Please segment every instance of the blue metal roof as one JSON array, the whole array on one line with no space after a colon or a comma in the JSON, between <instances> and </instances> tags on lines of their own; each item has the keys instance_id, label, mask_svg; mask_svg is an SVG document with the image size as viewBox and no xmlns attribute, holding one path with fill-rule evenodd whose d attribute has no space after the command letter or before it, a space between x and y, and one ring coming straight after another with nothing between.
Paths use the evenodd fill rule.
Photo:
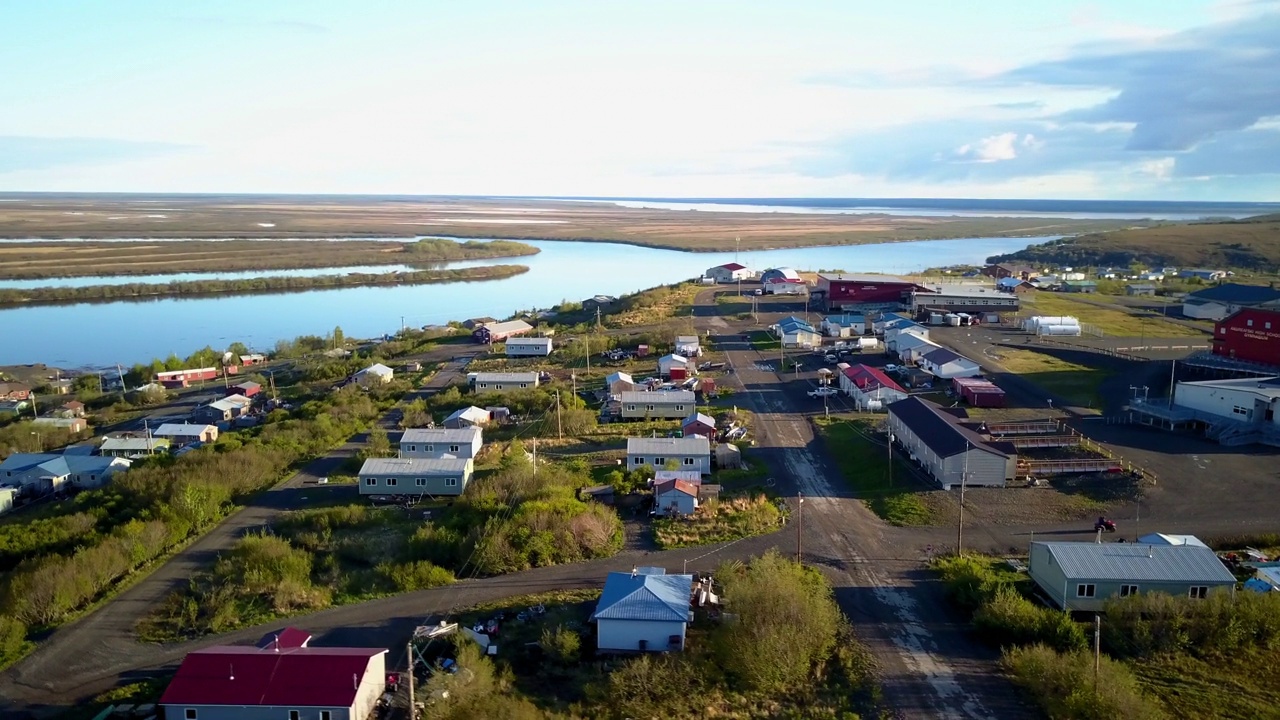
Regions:
<instances>
[{"instance_id":1,"label":"blue metal roof","mask_svg":"<svg viewBox=\"0 0 1280 720\"><path fill-rule=\"evenodd\" d=\"M608 576L600 599L592 619L632 620L674 622L689 622L691 618L690 603L693 579L692 575L636 574L621 572L611 572Z\"/></svg>"},{"instance_id":2,"label":"blue metal roof","mask_svg":"<svg viewBox=\"0 0 1280 720\"><path fill-rule=\"evenodd\" d=\"M1135 543L1039 542L1032 544L1044 546L1069 580L1099 580L1227 584L1234 583L1235 579L1211 549L1192 545L1152 545Z\"/></svg>"}]
</instances>

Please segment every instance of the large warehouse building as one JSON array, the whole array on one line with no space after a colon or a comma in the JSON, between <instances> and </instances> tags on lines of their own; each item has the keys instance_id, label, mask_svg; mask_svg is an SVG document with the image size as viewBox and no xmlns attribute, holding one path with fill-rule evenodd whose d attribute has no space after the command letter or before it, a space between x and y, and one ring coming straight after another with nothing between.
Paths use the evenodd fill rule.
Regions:
<instances>
[{"instance_id":1,"label":"large warehouse building","mask_svg":"<svg viewBox=\"0 0 1280 720\"><path fill-rule=\"evenodd\" d=\"M1244 308L1216 323L1212 343L1212 354L1231 359L1280 366L1280 310Z\"/></svg>"},{"instance_id":2,"label":"large warehouse building","mask_svg":"<svg viewBox=\"0 0 1280 720\"><path fill-rule=\"evenodd\" d=\"M927 290L914 282L890 275L830 273L819 273L815 294L822 296L828 311L895 310L907 304L912 291Z\"/></svg>"},{"instance_id":3,"label":"large warehouse building","mask_svg":"<svg viewBox=\"0 0 1280 720\"><path fill-rule=\"evenodd\" d=\"M935 285L927 288L911 292L910 296L911 310L916 313L926 310L942 310L954 312L1016 312L1020 305L1020 297L1012 293L999 291L994 288L974 285Z\"/></svg>"},{"instance_id":4,"label":"large warehouse building","mask_svg":"<svg viewBox=\"0 0 1280 720\"><path fill-rule=\"evenodd\" d=\"M1016 476L1017 452L1005 443L994 443L963 424L968 417L963 409L943 408L935 403L914 396L888 405L888 425L893 438L945 491L959 485L1003 487Z\"/></svg>"}]
</instances>

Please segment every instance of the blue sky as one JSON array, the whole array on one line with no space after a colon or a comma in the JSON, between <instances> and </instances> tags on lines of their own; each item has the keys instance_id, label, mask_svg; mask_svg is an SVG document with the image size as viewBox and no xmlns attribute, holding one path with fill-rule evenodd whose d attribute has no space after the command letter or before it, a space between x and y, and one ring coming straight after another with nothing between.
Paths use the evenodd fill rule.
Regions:
<instances>
[{"instance_id":1,"label":"blue sky","mask_svg":"<svg viewBox=\"0 0 1280 720\"><path fill-rule=\"evenodd\" d=\"M503 2L60 2L0 4L0 191L385 193L644 196L1018 197L1277 201L1280 193L1280 3L1267 0L949 1Z\"/></svg>"}]
</instances>

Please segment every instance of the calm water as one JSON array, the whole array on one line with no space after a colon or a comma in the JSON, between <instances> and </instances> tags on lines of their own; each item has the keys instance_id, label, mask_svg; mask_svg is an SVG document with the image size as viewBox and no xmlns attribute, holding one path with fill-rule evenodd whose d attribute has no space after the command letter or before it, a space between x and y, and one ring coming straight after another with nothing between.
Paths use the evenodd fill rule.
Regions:
<instances>
[{"instance_id":1,"label":"calm water","mask_svg":"<svg viewBox=\"0 0 1280 720\"><path fill-rule=\"evenodd\" d=\"M45 287L82 287L98 285L123 285L137 283L152 284L212 280L235 280L282 276L303 277L314 277L355 273L380 274L395 272L410 272L428 267L425 263L420 269L404 265L377 265L297 269L243 271L220 273L203 272L166 274L93 277L51 278L24 280L0 280L0 289L25 289ZM470 262L461 262L449 267L466 267Z\"/></svg>"},{"instance_id":2,"label":"calm water","mask_svg":"<svg viewBox=\"0 0 1280 720\"><path fill-rule=\"evenodd\" d=\"M526 274L498 281L393 287L360 287L281 294L69 305L0 310L0 365L41 362L66 368L129 364L175 353L184 356L206 344L220 349L238 340L258 350L270 349L278 339L307 334L325 335L338 325L349 337L371 337L398 330L402 323L418 326L483 315L505 317L518 310L550 307L564 300L580 300L597 294L618 295L698 276L708 268L735 260L735 253L690 253L606 243L533 241L542 253L507 261L531 267ZM981 262L990 255L1011 252L1052 238L976 238L869 245L742 252L736 260L758 270L781 265L800 269L903 273L934 266Z\"/></svg>"}]
</instances>

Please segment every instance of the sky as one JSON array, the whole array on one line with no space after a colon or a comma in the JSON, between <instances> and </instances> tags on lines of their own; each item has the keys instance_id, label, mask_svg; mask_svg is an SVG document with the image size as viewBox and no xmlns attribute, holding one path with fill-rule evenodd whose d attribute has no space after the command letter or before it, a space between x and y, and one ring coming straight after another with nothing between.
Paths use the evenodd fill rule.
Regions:
<instances>
[{"instance_id":1,"label":"sky","mask_svg":"<svg viewBox=\"0 0 1280 720\"><path fill-rule=\"evenodd\" d=\"M1022 0L644 1L290 2L47 2L0 3L0 191L313 193L672 197L937 197L1280 201L1280 0Z\"/></svg>"}]
</instances>

